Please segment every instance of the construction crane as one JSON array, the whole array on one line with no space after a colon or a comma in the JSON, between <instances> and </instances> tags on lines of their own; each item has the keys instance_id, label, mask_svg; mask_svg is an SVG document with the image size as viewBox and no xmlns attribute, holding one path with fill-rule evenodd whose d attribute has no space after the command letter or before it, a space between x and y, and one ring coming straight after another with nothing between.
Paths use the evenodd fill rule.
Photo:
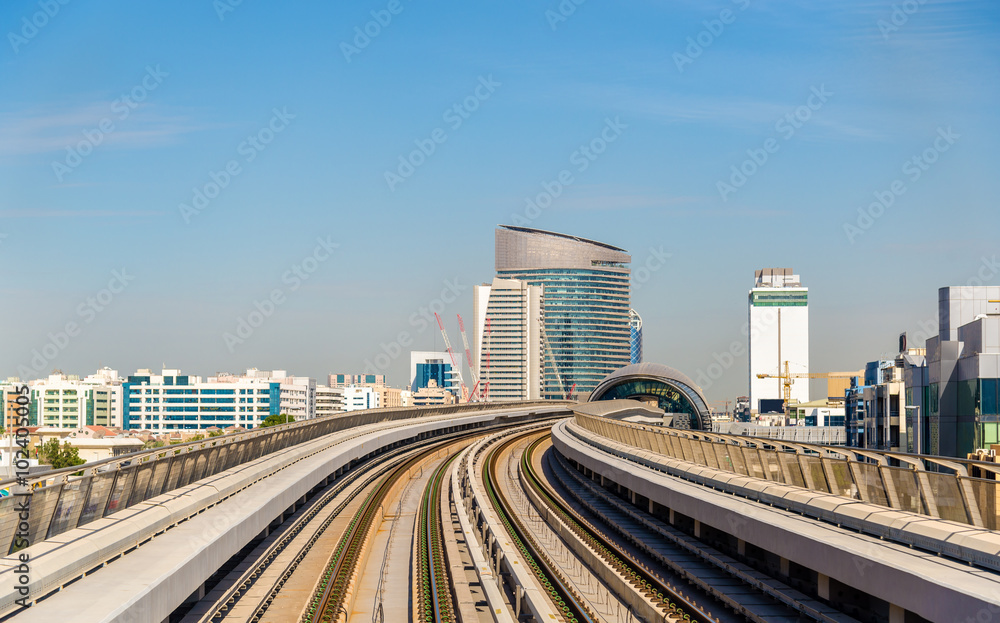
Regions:
<instances>
[{"instance_id":1,"label":"construction crane","mask_svg":"<svg viewBox=\"0 0 1000 623\"><path fill-rule=\"evenodd\" d=\"M710 406L717 405L724 405L724 413L729 414L729 406L732 401L728 400L720 400L718 401L714 401L710 403L709 402Z\"/></svg>"},{"instance_id":2,"label":"construction crane","mask_svg":"<svg viewBox=\"0 0 1000 623\"><path fill-rule=\"evenodd\" d=\"M791 387L795 378L804 378L808 379L817 378L848 378L858 376L863 376L863 371L839 372L813 373L790 373L789 366L789 361L784 361L784 370L782 374L779 370L779 375L761 374L756 374L757 378L777 378L782 380L785 411L786 417L789 413L789 404L791 397Z\"/></svg>"},{"instance_id":3,"label":"construction crane","mask_svg":"<svg viewBox=\"0 0 1000 623\"><path fill-rule=\"evenodd\" d=\"M446 350L451 360L452 368L457 376L461 390L461 396L460 401L467 402L469 394L461 375L461 370L440 316L436 312L434 314L440 329L446 346Z\"/></svg>"},{"instance_id":4,"label":"construction crane","mask_svg":"<svg viewBox=\"0 0 1000 623\"><path fill-rule=\"evenodd\" d=\"M462 317L460 314L456 314L457 316L460 332L464 345L466 360L470 369L470 373L474 384L469 396L470 403L476 396L476 392L479 386L479 380L476 369L473 363L467 335Z\"/></svg>"},{"instance_id":5,"label":"construction crane","mask_svg":"<svg viewBox=\"0 0 1000 623\"><path fill-rule=\"evenodd\" d=\"M489 401L490 370L491 344L491 319L487 316L485 320L484 336L483 340L484 344L481 356L484 366L486 380L484 382L480 376L482 384L480 391L483 403Z\"/></svg>"},{"instance_id":6,"label":"construction crane","mask_svg":"<svg viewBox=\"0 0 1000 623\"><path fill-rule=\"evenodd\" d=\"M565 384L556 362L554 353L546 334L544 327L541 331L545 349L552 361L552 367L555 373L561 391L565 392ZM569 400L575 391L576 383L574 383L568 394L564 393L564 399Z\"/></svg>"}]
</instances>

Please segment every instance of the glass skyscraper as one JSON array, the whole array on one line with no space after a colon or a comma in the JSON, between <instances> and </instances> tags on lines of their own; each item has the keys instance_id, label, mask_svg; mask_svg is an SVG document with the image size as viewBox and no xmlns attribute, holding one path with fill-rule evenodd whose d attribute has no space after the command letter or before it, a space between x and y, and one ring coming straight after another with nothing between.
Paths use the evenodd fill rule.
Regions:
<instances>
[{"instance_id":1,"label":"glass skyscraper","mask_svg":"<svg viewBox=\"0 0 1000 623\"><path fill-rule=\"evenodd\" d=\"M629 311L630 331L630 363L635 364L642 363L643 358L642 351L643 343L642 318L634 309Z\"/></svg>"},{"instance_id":2,"label":"glass skyscraper","mask_svg":"<svg viewBox=\"0 0 1000 623\"><path fill-rule=\"evenodd\" d=\"M543 363L542 398L559 399L592 391L608 374L630 363L630 256L625 250L606 244L569 235L515 226L500 226L496 231L496 277L514 279L543 287L542 322L542 355Z\"/></svg>"}]
</instances>

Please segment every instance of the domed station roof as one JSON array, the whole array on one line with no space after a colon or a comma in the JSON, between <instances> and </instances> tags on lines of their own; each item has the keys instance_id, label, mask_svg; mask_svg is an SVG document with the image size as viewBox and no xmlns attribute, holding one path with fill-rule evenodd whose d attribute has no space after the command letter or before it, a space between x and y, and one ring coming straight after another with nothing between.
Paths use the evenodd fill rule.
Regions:
<instances>
[{"instance_id":1,"label":"domed station roof","mask_svg":"<svg viewBox=\"0 0 1000 623\"><path fill-rule=\"evenodd\" d=\"M711 426L711 419L707 401L698 386L688 377L674 368L661 364L645 362L626 366L617 370L602 380L591 394L589 402L620 399L631 399L650 404L654 404L668 414L674 414L674 426L687 428L685 418L680 418L676 415L687 415L690 428L700 430L708 430Z\"/></svg>"}]
</instances>

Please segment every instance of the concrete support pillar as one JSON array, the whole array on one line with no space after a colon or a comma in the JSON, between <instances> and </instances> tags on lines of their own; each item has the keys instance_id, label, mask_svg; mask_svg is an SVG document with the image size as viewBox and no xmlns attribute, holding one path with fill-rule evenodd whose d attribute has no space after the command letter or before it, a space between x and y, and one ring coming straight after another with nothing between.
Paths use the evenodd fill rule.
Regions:
<instances>
[{"instance_id":1,"label":"concrete support pillar","mask_svg":"<svg viewBox=\"0 0 1000 623\"><path fill-rule=\"evenodd\" d=\"M698 519L694 520L694 535L697 539L701 537L701 523Z\"/></svg>"},{"instance_id":2,"label":"concrete support pillar","mask_svg":"<svg viewBox=\"0 0 1000 623\"><path fill-rule=\"evenodd\" d=\"M789 574L790 568L789 560L782 557L780 560L780 574L788 578Z\"/></svg>"},{"instance_id":3,"label":"concrete support pillar","mask_svg":"<svg viewBox=\"0 0 1000 623\"><path fill-rule=\"evenodd\" d=\"M817 591L818 595L821 599L828 600L830 599L829 577L821 573L817 573Z\"/></svg>"},{"instance_id":4,"label":"concrete support pillar","mask_svg":"<svg viewBox=\"0 0 1000 623\"><path fill-rule=\"evenodd\" d=\"M889 623L904 623L905 619L905 609L901 606L894 604L890 604Z\"/></svg>"},{"instance_id":5,"label":"concrete support pillar","mask_svg":"<svg viewBox=\"0 0 1000 623\"><path fill-rule=\"evenodd\" d=\"M520 586L516 586L515 591L515 618L520 620L522 597L523 599L523 588Z\"/></svg>"},{"instance_id":6,"label":"concrete support pillar","mask_svg":"<svg viewBox=\"0 0 1000 623\"><path fill-rule=\"evenodd\" d=\"M746 556L746 542L742 539L738 539L737 546L737 551L740 556Z\"/></svg>"},{"instance_id":7,"label":"concrete support pillar","mask_svg":"<svg viewBox=\"0 0 1000 623\"><path fill-rule=\"evenodd\" d=\"M674 526L675 520L675 514L673 508L669 509L669 523Z\"/></svg>"},{"instance_id":8,"label":"concrete support pillar","mask_svg":"<svg viewBox=\"0 0 1000 623\"><path fill-rule=\"evenodd\" d=\"M649 500L648 501L648 512L651 516L654 512L654 503L651 499Z\"/></svg>"},{"instance_id":9,"label":"concrete support pillar","mask_svg":"<svg viewBox=\"0 0 1000 623\"><path fill-rule=\"evenodd\" d=\"M206 592L206 588L205 583L202 583L189 597L185 599L183 603L186 604L196 603L205 597Z\"/></svg>"}]
</instances>

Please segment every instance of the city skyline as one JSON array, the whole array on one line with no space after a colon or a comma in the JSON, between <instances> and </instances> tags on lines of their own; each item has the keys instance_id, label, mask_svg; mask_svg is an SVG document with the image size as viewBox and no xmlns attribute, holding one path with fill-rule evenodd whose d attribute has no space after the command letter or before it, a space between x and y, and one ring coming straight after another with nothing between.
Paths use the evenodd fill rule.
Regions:
<instances>
[{"instance_id":1,"label":"city skyline","mask_svg":"<svg viewBox=\"0 0 1000 623\"><path fill-rule=\"evenodd\" d=\"M926 3L897 26L891 3L791 5L778 12L767 3L721 2L616 7L582 4L571 16L552 17L553 7L405 7L373 36L358 37L384 6L312 7L310 19L244 4L218 13L212 5L111 12L69 4L33 31L22 24L41 9L29 2L5 9L2 23L10 35L0 58L0 78L9 89L0 120L0 260L8 270L2 283L4 340L0 377L14 376L50 343L57 352L38 372L88 373L104 364L126 371L165 364L201 374L259 366L320 378L334 370L357 370L384 354L391 383L405 384L408 351L444 348L430 309L437 306L457 344L456 314L472 317L472 287L492 278L492 228L500 222L562 232L619 246L632 254L632 305L644 318L644 360L672 365L695 379L715 364L726 369L703 390L713 402L746 394L746 355L723 367L746 321L745 297L750 271L762 266L794 266L810 286L811 369L842 371L892 352L899 332L931 334L939 286L1000 282L995 249L995 175L998 7L988 2ZM262 29L272 34L275 46L247 46ZM239 46L240 55L221 57L215 47Z\"/></svg>"}]
</instances>

